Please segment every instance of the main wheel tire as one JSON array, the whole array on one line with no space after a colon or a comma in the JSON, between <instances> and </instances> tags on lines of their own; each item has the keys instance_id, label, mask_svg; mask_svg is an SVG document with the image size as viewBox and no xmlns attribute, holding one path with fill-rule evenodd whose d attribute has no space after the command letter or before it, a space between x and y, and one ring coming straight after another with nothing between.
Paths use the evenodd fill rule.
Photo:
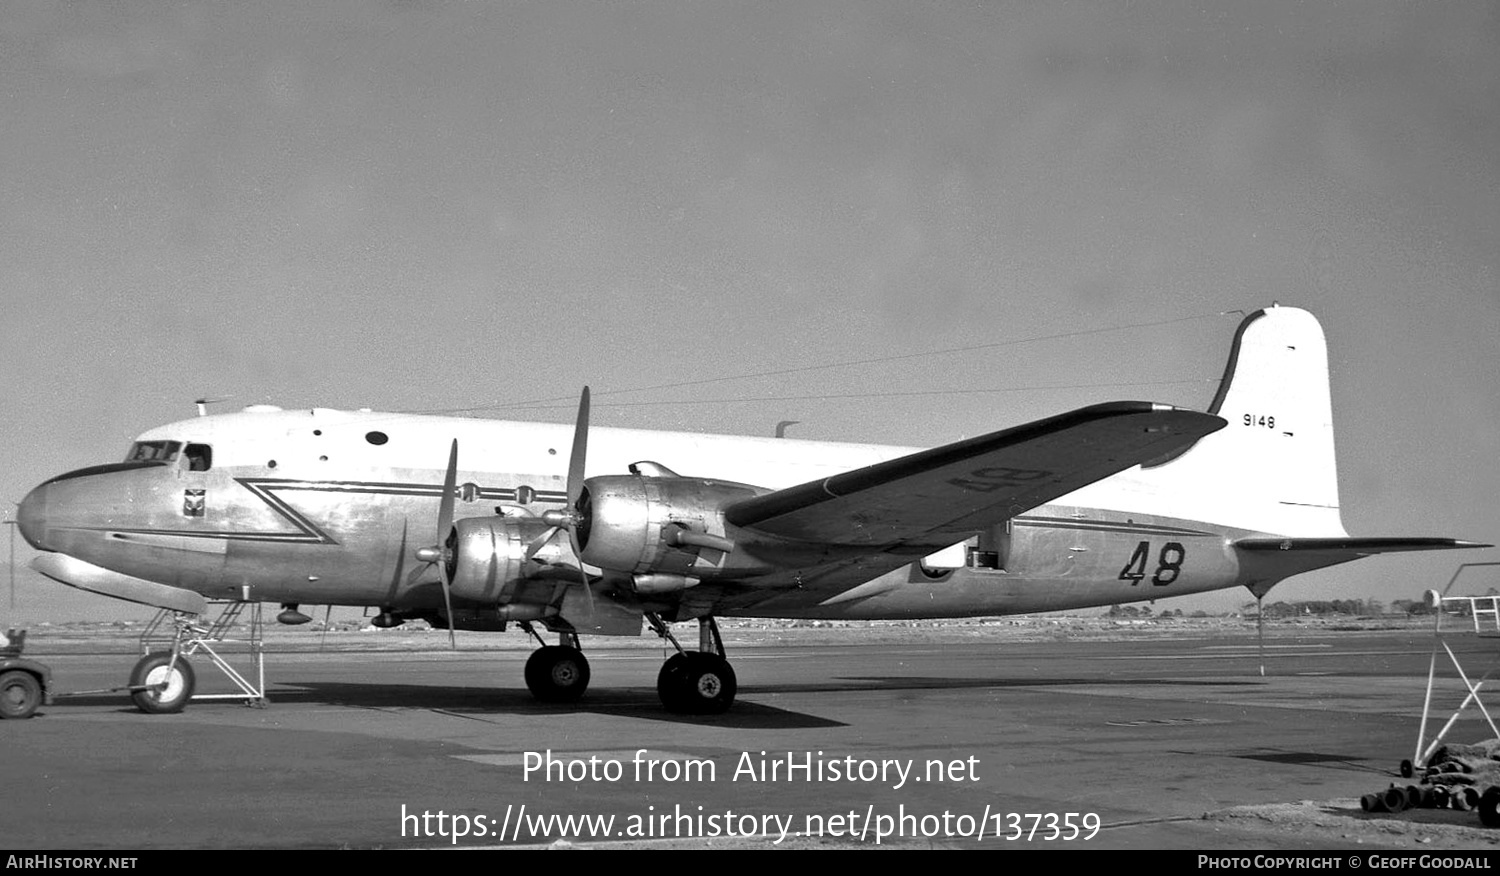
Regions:
<instances>
[{"instance_id":1,"label":"main wheel tire","mask_svg":"<svg viewBox=\"0 0 1500 876\"><path fill-rule=\"evenodd\" d=\"M0 719L23 719L30 718L40 706L43 698L41 685L37 678L29 672L21 670L12 670L0 675Z\"/></svg>"},{"instance_id":2,"label":"main wheel tire","mask_svg":"<svg viewBox=\"0 0 1500 876\"><path fill-rule=\"evenodd\" d=\"M660 701L669 712L682 712L686 710L683 705L685 686L684 673L688 658L684 652L677 652L665 661L658 674L657 687Z\"/></svg>"},{"instance_id":3,"label":"main wheel tire","mask_svg":"<svg viewBox=\"0 0 1500 876\"><path fill-rule=\"evenodd\" d=\"M1491 787L1481 796L1478 807L1480 822L1488 827L1500 827L1500 787Z\"/></svg>"},{"instance_id":4,"label":"main wheel tire","mask_svg":"<svg viewBox=\"0 0 1500 876\"><path fill-rule=\"evenodd\" d=\"M131 692L131 700L144 712L152 714L169 714L181 712L192 697L196 684L195 673L186 659L180 656L173 663L171 652L164 651L147 654L135 665L130 678L131 688L143 688Z\"/></svg>"},{"instance_id":5,"label":"main wheel tire","mask_svg":"<svg viewBox=\"0 0 1500 876\"><path fill-rule=\"evenodd\" d=\"M524 673L528 688L539 701L553 703L577 701L586 692L591 676L588 661L580 650L571 647L554 645L538 648L528 659Z\"/></svg>"},{"instance_id":6,"label":"main wheel tire","mask_svg":"<svg viewBox=\"0 0 1500 876\"><path fill-rule=\"evenodd\" d=\"M727 710L733 703L737 690L737 679L728 661L718 655L699 652L685 652L669 660L663 667L658 680L658 690L664 706L670 711L691 714L718 714Z\"/></svg>"}]
</instances>

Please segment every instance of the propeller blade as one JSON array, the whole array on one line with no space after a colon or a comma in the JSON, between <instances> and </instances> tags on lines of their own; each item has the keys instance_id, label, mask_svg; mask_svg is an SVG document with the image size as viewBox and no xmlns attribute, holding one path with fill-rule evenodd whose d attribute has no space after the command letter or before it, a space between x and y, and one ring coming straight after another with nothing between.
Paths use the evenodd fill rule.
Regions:
<instances>
[{"instance_id":1,"label":"propeller blade","mask_svg":"<svg viewBox=\"0 0 1500 876\"><path fill-rule=\"evenodd\" d=\"M577 531L578 525L581 519L578 506L583 493L590 410L590 389L585 385L581 394L570 457L567 484L567 505L566 512L571 516L567 526L571 546L575 555L581 558L581 548Z\"/></svg>"},{"instance_id":2,"label":"propeller blade","mask_svg":"<svg viewBox=\"0 0 1500 876\"><path fill-rule=\"evenodd\" d=\"M523 555L523 561L529 561L556 535L560 528L559 526L552 526L543 532L529 543Z\"/></svg>"},{"instance_id":3,"label":"propeller blade","mask_svg":"<svg viewBox=\"0 0 1500 876\"><path fill-rule=\"evenodd\" d=\"M590 410L590 390L586 385L582 391L574 432L567 479L568 508L574 508L582 493L583 486Z\"/></svg>"},{"instance_id":4,"label":"propeller blade","mask_svg":"<svg viewBox=\"0 0 1500 876\"><path fill-rule=\"evenodd\" d=\"M583 494L590 413L590 389L585 385L581 393L570 458L567 485L568 508L573 517L568 529L574 555L578 558L580 577L590 615L594 615L594 600L587 572L583 568L580 543L577 530L583 518L579 504Z\"/></svg>"},{"instance_id":5,"label":"propeller blade","mask_svg":"<svg viewBox=\"0 0 1500 876\"><path fill-rule=\"evenodd\" d=\"M584 591L589 613L592 618L595 613L595 603L587 572L583 568L581 561L579 567L581 579L581 586Z\"/></svg>"},{"instance_id":6,"label":"propeller blade","mask_svg":"<svg viewBox=\"0 0 1500 876\"><path fill-rule=\"evenodd\" d=\"M454 439L451 446L449 459L445 475L438 520L438 534L436 543L439 547L438 565L450 637L450 647L456 651L456 638L454 619L451 604L451 584L448 568L448 563L444 551L452 524L454 511L454 494L456 489L458 442Z\"/></svg>"},{"instance_id":7,"label":"propeller blade","mask_svg":"<svg viewBox=\"0 0 1500 876\"><path fill-rule=\"evenodd\" d=\"M454 439L451 445L449 458L446 470L439 511L437 544L442 545L445 541L452 524L454 511L454 496L456 491L458 442Z\"/></svg>"},{"instance_id":8,"label":"propeller blade","mask_svg":"<svg viewBox=\"0 0 1500 876\"><path fill-rule=\"evenodd\" d=\"M326 638L331 618L331 614L332 604L326 605L324 627L320 639L319 652L322 653L326 644Z\"/></svg>"}]
</instances>

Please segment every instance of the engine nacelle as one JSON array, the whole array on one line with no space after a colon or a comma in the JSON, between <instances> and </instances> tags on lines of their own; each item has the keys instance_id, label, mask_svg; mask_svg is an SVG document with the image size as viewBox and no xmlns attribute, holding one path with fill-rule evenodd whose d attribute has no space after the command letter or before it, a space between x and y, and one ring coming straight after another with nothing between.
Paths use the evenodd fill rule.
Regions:
<instances>
[{"instance_id":1,"label":"engine nacelle","mask_svg":"<svg viewBox=\"0 0 1500 876\"><path fill-rule=\"evenodd\" d=\"M722 509L736 502L770 491L739 483L696 478L623 475L588 478L579 503L578 540L583 562L592 566L632 574L650 574L702 579L732 577L764 568L766 564L735 552L731 532L727 532Z\"/></svg>"},{"instance_id":2,"label":"engine nacelle","mask_svg":"<svg viewBox=\"0 0 1500 876\"><path fill-rule=\"evenodd\" d=\"M538 518L497 516L459 519L454 523L447 546L451 591L454 596L491 604L510 601L517 583L541 569L542 565L560 561L563 549L558 542L566 542L566 535L551 539L530 562L524 559L527 547L552 527Z\"/></svg>"}]
</instances>

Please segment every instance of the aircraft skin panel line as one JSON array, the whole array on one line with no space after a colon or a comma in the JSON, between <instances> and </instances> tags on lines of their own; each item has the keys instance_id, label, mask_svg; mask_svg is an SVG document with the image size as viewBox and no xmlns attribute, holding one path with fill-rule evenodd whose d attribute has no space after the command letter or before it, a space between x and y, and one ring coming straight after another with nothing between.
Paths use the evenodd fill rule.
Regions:
<instances>
[{"instance_id":1,"label":"aircraft skin panel line","mask_svg":"<svg viewBox=\"0 0 1500 876\"><path fill-rule=\"evenodd\" d=\"M1129 521L1123 522L1114 522L1100 519L1045 517L1030 515L1021 515L1011 520L1013 527L1033 527L1063 530L1067 529L1118 531L1156 535L1203 536L1216 536L1218 533L1198 527L1153 525Z\"/></svg>"},{"instance_id":2,"label":"aircraft skin panel line","mask_svg":"<svg viewBox=\"0 0 1500 876\"><path fill-rule=\"evenodd\" d=\"M1244 586L1260 597L1282 580L1308 571L1383 553L1488 547L1459 539L1405 536L1350 537L1341 519L1326 338L1315 316L1299 308L1274 306L1248 315L1237 329L1219 387L1206 413L1134 400L1094 405L930 449L590 426L587 388L574 425L321 408L286 410L263 405L166 424L140 433L123 462L88 465L41 482L16 511L17 529L38 554L32 567L63 584L188 614L202 614L207 599L366 606L384 627L421 619L436 627L489 632L536 625L562 637L527 660L526 684L544 702L582 697L590 676L577 634L666 636L672 623L698 620L701 650L673 653L657 678L663 704L672 711L720 712L733 702L737 684L713 621L718 616L844 619L908 619L1006 615L1113 605Z\"/></svg>"}]
</instances>

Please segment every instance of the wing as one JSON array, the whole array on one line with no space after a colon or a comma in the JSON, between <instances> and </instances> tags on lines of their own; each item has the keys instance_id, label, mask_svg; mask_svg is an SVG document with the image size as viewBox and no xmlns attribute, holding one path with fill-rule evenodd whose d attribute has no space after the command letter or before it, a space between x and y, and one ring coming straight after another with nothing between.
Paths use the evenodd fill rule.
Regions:
<instances>
[{"instance_id":1,"label":"wing","mask_svg":"<svg viewBox=\"0 0 1500 876\"><path fill-rule=\"evenodd\" d=\"M766 540L757 553L777 552L774 542L856 549L861 553L926 554L962 540L979 531L1139 463L1189 445L1226 424L1217 416L1143 402L1118 402L1094 406L925 451L738 502L725 510L727 521Z\"/></svg>"}]
</instances>

